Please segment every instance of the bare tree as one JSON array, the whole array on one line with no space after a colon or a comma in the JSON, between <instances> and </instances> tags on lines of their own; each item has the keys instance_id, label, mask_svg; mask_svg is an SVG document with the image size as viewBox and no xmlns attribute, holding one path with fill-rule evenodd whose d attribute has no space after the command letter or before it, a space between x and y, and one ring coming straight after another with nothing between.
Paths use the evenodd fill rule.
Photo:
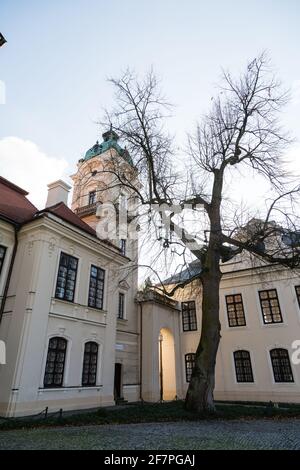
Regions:
<instances>
[{"instance_id":1,"label":"bare tree","mask_svg":"<svg viewBox=\"0 0 300 470\"><path fill-rule=\"evenodd\" d=\"M149 213L156 211L164 224L164 214L168 213L169 224L162 245L167 250L172 246L180 246L183 258L188 252L201 263L201 271L191 272L191 277L168 291L163 284L159 287L166 295L173 296L175 291L195 279L200 279L202 286L202 333L195 357L195 365L186 398L186 408L197 411L214 410L213 394L215 381L215 366L220 337L219 302L219 289L222 276L221 263L245 252L249 253L261 262L298 268L300 264L300 241L298 215L294 204L299 194L299 188L285 170L283 154L290 140L288 136L282 129L278 120L280 111L287 101L288 96L272 73L267 56L263 53L248 64L244 73L237 80L225 71L218 96L212 100L211 110L198 125L193 135L188 136L188 156L184 156L188 164L187 174L177 169L173 140L165 130L166 119L170 111L170 105L161 94L158 82L152 70L141 82L129 70L119 79L110 79L116 91L116 108L106 114L105 124L112 124L113 128L125 141L142 184L137 188L122 170L109 168L109 172L114 172L119 184L129 187ZM238 171L241 179L249 171L267 181L275 195L268 205L263 218L253 217L228 209L230 205L224 194L227 177ZM180 224L180 216L174 207L184 210L187 204L200 223L198 232Z\"/></svg>"}]
</instances>

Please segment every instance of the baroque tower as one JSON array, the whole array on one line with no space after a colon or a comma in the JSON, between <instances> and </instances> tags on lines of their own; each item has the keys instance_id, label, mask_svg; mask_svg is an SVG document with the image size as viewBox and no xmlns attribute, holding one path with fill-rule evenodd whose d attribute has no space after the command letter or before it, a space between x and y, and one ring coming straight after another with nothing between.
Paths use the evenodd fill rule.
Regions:
<instances>
[{"instance_id":1,"label":"baroque tower","mask_svg":"<svg viewBox=\"0 0 300 470\"><path fill-rule=\"evenodd\" d=\"M139 185L137 171L127 150L120 145L118 135L111 129L103 133L103 141L95 143L78 162L77 171L72 177L74 184L72 204L72 210L86 223L97 231L98 237L118 246L121 252L128 260L128 268L119 274L119 290L113 294L118 297L118 311L115 312L117 319L115 354L115 399L121 399L136 400L139 395L140 372L139 367L139 332L138 309L135 301L137 292L138 276L138 241L136 236L130 237L130 227L135 219L136 212L135 207L136 199L134 190L129 187ZM129 185L122 185L119 180L128 181Z\"/></svg>"}]
</instances>

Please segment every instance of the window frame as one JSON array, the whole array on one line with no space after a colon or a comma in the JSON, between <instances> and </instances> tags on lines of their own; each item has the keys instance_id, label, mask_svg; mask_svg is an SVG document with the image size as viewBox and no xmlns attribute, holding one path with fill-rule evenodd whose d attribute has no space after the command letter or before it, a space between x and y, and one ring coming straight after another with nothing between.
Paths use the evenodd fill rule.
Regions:
<instances>
[{"instance_id":1,"label":"window frame","mask_svg":"<svg viewBox=\"0 0 300 470\"><path fill-rule=\"evenodd\" d=\"M272 368L273 376L274 383L295 383L294 375L293 372L291 364L290 357L288 349L287 349L283 347L277 347L269 350L269 355ZM287 357L283 358L288 360L288 366L289 370L288 373L291 377L291 380L278 380L278 375L276 375L279 371L275 371L274 367L278 367L279 369L280 378L282 379L286 373L283 369L283 367L281 363L278 364L278 366L274 366L273 359L279 359L277 358L279 357L275 358L271 355L276 351L276 353L284 351Z\"/></svg>"},{"instance_id":2,"label":"window frame","mask_svg":"<svg viewBox=\"0 0 300 470\"><path fill-rule=\"evenodd\" d=\"M120 292L119 290L118 301L118 310L117 319L120 320L125 320L126 318L126 295L124 292ZM122 318L120 315L120 305L122 304L123 309L122 314ZM123 300L123 302L121 304L120 301L121 297Z\"/></svg>"},{"instance_id":3,"label":"window frame","mask_svg":"<svg viewBox=\"0 0 300 470\"><path fill-rule=\"evenodd\" d=\"M93 190L89 192L88 197L88 205L92 205L96 203L97 201L97 197L96 190ZM91 200L92 198L92 202Z\"/></svg>"},{"instance_id":4,"label":"window frame","mask_svg":"<svg viewBox=\"0 0 300 470\"><path fill-rule=\"evenodd\" d=\"M282 310L281 310L277 288L271 288L269 289L259 290L258 293L259 298L262 317L264 325L269 325L280 324L284 323L283 319ZM276 299L278 308L279 310L280 321L273 321L276 314L275 315L272 311L272 307L271 302L272 300ZM272 321L270 322L266 321L266 317L264 312L264 308L268 308L271 312L267 315L272 317ZM270 291L275 291L276 295L275 297L270 297L269 295ZM264 294L267 293L267 298L265 299L261 298L261 294ZM268 302L268 307L263 307L262 302Z\"/></svg>"},{"instance_id":5,"label":"window frame","mask_svg":"<svg viewBox=\"0 0 300 470\"><path fill-rule=\"evenodd\" d=\"M2 259L0 256L0 277L1 275L5 261L6 257L7 249L7 247L3 245L0 245L0 249L3 249L3 255Z\"/></svg>"},{"instance_id":6,"label":"window frame","mask_svg":"<svg viewBox=\"0 0 300 470\"><path fill-rule=\"evenodd\" d=\"M193 370L195 366L195 358L196 354L194 353L187 353L184 355L185 365L185 377L186 383L190 383L192 375ZM193 364L193 366L189 366L189 364Z\"/></svg>"},{"instance_id":7,"label":"window frame","mask_svg":"<svg viewBox=\"0 0 300 470\"><path fill-rule=\"evenodd\" d=\"M254 376L250 351L244 349L241 349L233 351L233 355L235 371L235 375L236 383L240 384L243 383L249 384L254 383ZM237 357L237 354L241 354L241 353L245 354L246 352L247 357ZM241 365L237 365L237 361L241 361ZM245 366L245 361L249 361L248 367L246 364ZM250 378L250 380L247 380L247 374ZM238 371L238 366L241 370L241 372ZM248 373L247 371L247 366L249 369Z\"/></svg>"},{"instance_id":8,"label":"window frame","mask_svg":"<svg viewBox=\"0 0 300 470\"><path fill-rule=\"evenodd\" d=\"M120 239L120 246L121 254L124 256L126 256L126 252L127 246L126 239Z\"/></svg>"},{"instance_id":9,"label":"window frame","mask_svg":"<svg viewBox=\"0 0 300 470\"><path fill-rule=\"evenodd\" d=\"M189 301L182 301L181 304L182 327L183 332L198 331L197 316L196 304L195 300L191 300ZM184 304L188 304L188 306L193 303L194 307L194 308L187 307L189 308L185 309L184 308ZM191 319L191 311L194 311L195 319ZM185 319L187 315L188 321L189 322L185 322ZM188 325L188 328L186 328L186 325ZM194 327L191 325L195 325Z\"/></svg>"},{"instance_id":10,"label":"window frame","mask_svg":"<svg viewBox=\"0 0 300 470\"><path fill-rule=\"evenodd\" d=\"M43 388L64 388L64 378L66 366L67 353L68 347L68 341L65 337L56 336L49 338L47 352L46 361L44 371ZM58 353L63 353L64 355L62 371L58 374L61 375L61 382L58 384L54 382L55 368L58 363L57 357ZM48 357L51 350L55 352L55 358L53 362L53 372L51 373L47 372L47 368L49 364L48 361ZM50 349L50 345L53 340L57 340L57 345L62 340L65 344L65 348L63 349L56 347ZM50 384L45 384L46 375L52 375L52 380Z\"/></svg>"},{"instance_id":11,"label":"window frame","mask_svg":"<svg viewBox=\"0 0 300 470\"><path fill-rule=\"evenodd\" d=\"M83 357L82 368L82 372L81 383L82 387L90 387L97 386L97 378L99 354L99 345L97 342L93 341L86 341L84 344ZM91 358L92 356L96 356L96 360L95 369L96 369L95 374L95 379L92 383L89 379L90 375L92 375L91 371L90 373L90 367L94 364L91 364ZM96 345L97 347L97 352L86 352L86 346L88 345L92 346ZM87 353L89 356L88 366L88 370L87 374L84 373L85 361L85 357ZM88 375L88 381L87 383L83 383L83 379L84 375Z\"/></svg>"},{"instance_id":12,"label":"window frame","mask_svg":"<svg viewBox=\"0 0 300 470\"><path fill-rule=\"evenodd\" d=\"M245 311L243 302L243 298L241 293L238 293L234 294L229 294L225 295L225 301L226 307L227 319L228 327L230 328L234 328L247 326ZM237 305L241 305L242 306L242 310L244 323L242 324L238 324L238 319L237 311L236 307ZM233 304L234 309L233 314L234 312L234 320L235 320L237 324L235 325L234 325L230 323L232 319L230 319L228 307ZM236 296L240 296L241 300L241 301L238 302L234 300ZM229 297L233 297L233 302L228 302Z\"/></svg>"},{"instance_id":13,"label":"window frame","mask_svg":"<svg viewBox=\"0 0 300 470\"><path fill-rule=\"evenodd\" d=\"M55 293L54 295L55 299L65 301L72 303L74 303L76 288L77 283L77 279L79 264L79 258L76 257L65 252L61 251L60 254L58 265L56 281ZM58 283L60 269L61 265L61 261L63 256L69 257L68 258L68 264L71 259L76 260L77 264L76 265L76 270L75 270L71 268L71 270L67 265L67 275L68 275L69 268L71 271L75 271L74 286L74 288L72 292L72 299L67 299L66 296L66 290L67 292L66 286L62 289L64 289L64 297L61 297L57 295L57 289L59 288ZM66 277L66 284L67 282L67 276Z\"/></svg>"},{"instance_id":14,"label":"window frame","mask_svg":"<svg viewBox=\"0 0 300 470\"><path fill-rule=\"evenodd\" d=\"M88 307L102 311L104 310L105 292L105 285L106 271L102 268L91 263L90 268L89 284L88 289L88 302L87 300ZM96 293L94 298L95 302L95 305L91 305L90 299L92 296L90 295L90 291L92 287L91 285L92 279L92 278L96 279L92 276L92 270L93 268L97 270L96 284L96 288L95 289L97 290L98 273L100 270L103 274L102 287L102 302L101 307L97 307L96 304Z\"/></svg>"}]
</instances>

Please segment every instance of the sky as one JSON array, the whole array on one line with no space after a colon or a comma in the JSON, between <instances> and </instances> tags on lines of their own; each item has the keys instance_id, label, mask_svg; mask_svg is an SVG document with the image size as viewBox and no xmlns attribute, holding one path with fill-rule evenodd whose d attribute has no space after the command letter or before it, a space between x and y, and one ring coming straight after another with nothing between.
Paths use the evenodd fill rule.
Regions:
<instances>
[{"instance_id":1,"label":"sky","mask_svg":"<svg viewBox=\"0 0 300 470\"><path fill-rule=\"evenodd\" d=\"M237 0L159 0L53 0L49 1L29 0L0 0L0 30L8 41L0 50L0 140L0 174L31 192L30 198L39 208L43 207L46 197L46 185L61 176L68 181L68 176L75 172L78 159L94 144L104 130L97 125L105 107L110 108L113 104L113 90L106 79L119 76L128 67L142 74L152 67L161 79L166 96L175 106L169 129L178 136L178 142L183 142L187 132L191 131L195 123L208 108L223 68L239 73L248 61L263 50L268 50L276 71L286 87L292 89L292 99L283 116L285 124L300 142L300 64L299 55L300 33L300 2L296 0L252 0L248 3ZM300 169L300 147L297 140L289 154L294 172Z\"/></svg>"}]
</instances>

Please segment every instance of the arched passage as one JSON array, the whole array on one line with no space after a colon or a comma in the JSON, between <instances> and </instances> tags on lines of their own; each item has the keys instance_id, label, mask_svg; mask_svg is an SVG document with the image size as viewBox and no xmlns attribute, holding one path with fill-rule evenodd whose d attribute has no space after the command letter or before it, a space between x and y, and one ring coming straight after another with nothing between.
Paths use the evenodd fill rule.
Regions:
<instances>
[{"instance_id":1,"label":"arched passage","mask_svg":"<svg viewBox=\"0 0 300 470\"><path fill-rule=\"evenodd\" d=\"M159 356L159 367L160 389L160 400L174 400L177 394L176 391L176 381L175 358L175 352L174 337L170 330L166 328L161 328L158 340Z\"/></svg>"}]
</instances>

